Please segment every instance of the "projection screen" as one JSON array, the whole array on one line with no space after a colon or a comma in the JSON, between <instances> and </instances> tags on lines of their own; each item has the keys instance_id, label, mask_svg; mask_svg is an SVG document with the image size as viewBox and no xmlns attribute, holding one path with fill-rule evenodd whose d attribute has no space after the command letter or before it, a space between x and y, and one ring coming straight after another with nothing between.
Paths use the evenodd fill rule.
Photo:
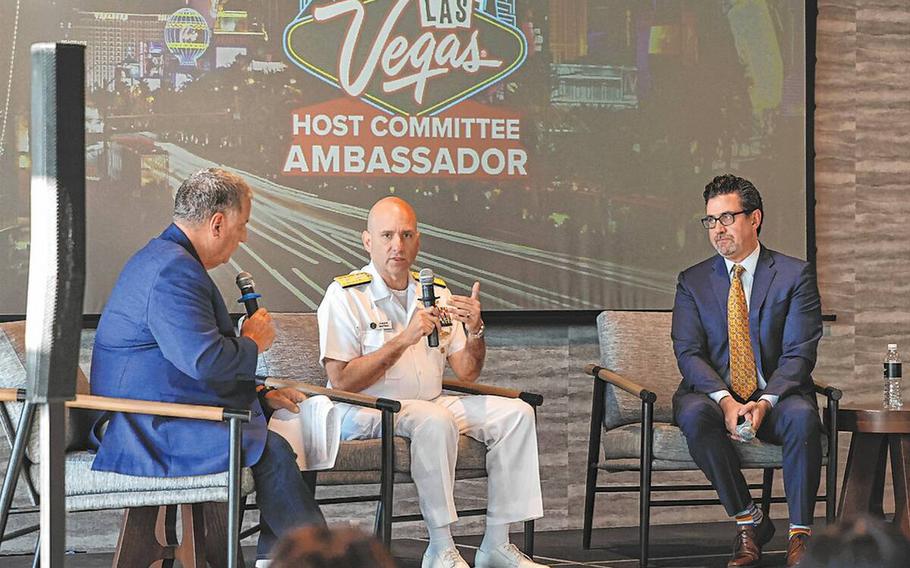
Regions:
<instances>
[{"instance_id":1,"label":"projection screen","mask_svg":"<svg viewBox=\"0 0 910 568\"><path fill-rule=\"evenodd\" d=\"M764 243L775 249L805 259L807 249L806 14L804 3L785 0L267 0L246 1L62 0L1 3L0 10L0 271L0 314L24 314L29 238L28 45L35 41L70 40L86 44L88 255L85 313L100 313L124 261L170 223L174 191L188 174L203 167L222 167L244 175L256 192L248 239L230 262L210 273L230 303L238 294L232 281L240 269L253 273L265 306L274 311L313 311L333 277L361 268L368 260L360 241L369 207L382 196L397 195L411 202L419 215L422 251L413 268L430 267L460 294L479 279L486 310L665 309L671 307L677 272L714 253L698 220L704 214L703 187L714 175L730 172L752 179L765 198Z\"/></svg>"}]
</instances>

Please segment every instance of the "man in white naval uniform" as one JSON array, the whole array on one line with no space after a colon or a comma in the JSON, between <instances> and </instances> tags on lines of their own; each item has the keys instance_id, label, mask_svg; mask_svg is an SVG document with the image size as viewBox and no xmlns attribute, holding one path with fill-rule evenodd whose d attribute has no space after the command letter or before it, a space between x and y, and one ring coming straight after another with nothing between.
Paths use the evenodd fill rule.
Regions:
<instances>
[{"instance_id":1,"label":"man in white naval uniform","mask_svg":"<svg viewBox=\"0 0 910 568\"><path fill-rule=\"evenodd\" d=\"M400 400L403 405L394 425L396 434L411 439L411 474L418 492L420 508L428 527L430 542L422 561L422 568L464 568L468 566L456 549L449 528L457 519L453 496L458 435L463 433L487 445L488 499L485 537L475 557L475 567L532 568L544 566L527 559L508 539L508 524L542 517L542 508L535 420L532 408L523 401L491 396L442 396L442 376L446 361L460 380L473 381L480 375L485 355L478 282L474 284L470 297L454 295L437 279L435 290L453 325L441 325L438 309L423 307L417 282L409 270L420 249L415 211L400 198L388 197L374 204L361 240L372 261L361 271L337 278L330 286L318 310L321 357L332 387ZM380 437L380 412L349 405L342 419L342 437L347 440ZM435 327L439 332L439 347L428 348L426 337Z\"/></svg>"}]
</instances>

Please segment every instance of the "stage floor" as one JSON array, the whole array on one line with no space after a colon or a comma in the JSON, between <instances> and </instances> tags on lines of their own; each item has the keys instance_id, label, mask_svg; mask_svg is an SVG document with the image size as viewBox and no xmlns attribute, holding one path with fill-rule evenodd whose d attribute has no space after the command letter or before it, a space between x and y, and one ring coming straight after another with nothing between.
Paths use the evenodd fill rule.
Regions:
<instances>
[{"instance_id":1,"label":"stage floor","mask_svg":"<svg viewBox=\"0 0 910 568\"><path fill-rule=\"evenodd\" d=\"M701 567L719 568L725 566L730 553L735 528L732 522L724 523L708 523L652 527L650 567L690 568ZM537 561L560 567L606 567L629 568L637 565L637 528L597 529L593 536L591 550L581 550L581 530L545 532L536 534ZM396 539L391 546L399 568L419 568L426 541L418 539ZM785 560L787 525L785 520L776 520L777 533L765 550L762 567L782 566ZM112 554L80 552L66 556L66 568L101 568L111 566ZM480 537L460 537L456 539L464 558L472 564L475 549L480 542ZM7 568L31 568L31 557L0 555L0 566ZM254 548L243 549L250 567L255 554ZM513 542L521 543L521 534L512 534Z\"/></svg>"}]
</instances>

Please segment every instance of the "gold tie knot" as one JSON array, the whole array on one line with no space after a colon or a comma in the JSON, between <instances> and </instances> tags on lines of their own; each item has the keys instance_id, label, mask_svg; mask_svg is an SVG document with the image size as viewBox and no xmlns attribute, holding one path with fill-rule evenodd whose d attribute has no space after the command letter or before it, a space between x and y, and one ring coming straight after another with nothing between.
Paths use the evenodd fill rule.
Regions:
<instances>
[{"instance_id":1,"label":"gold tie knot","mask_svg":"<svg viewBox=\"0 0 910 568\"><path fill-rule=\"evenodd\" d=\"M738 264L735 264L733 268L733 274L734 278L739 279L741 279L741 276L745 269L742 265Z\"/></svg>"}]
</instances>

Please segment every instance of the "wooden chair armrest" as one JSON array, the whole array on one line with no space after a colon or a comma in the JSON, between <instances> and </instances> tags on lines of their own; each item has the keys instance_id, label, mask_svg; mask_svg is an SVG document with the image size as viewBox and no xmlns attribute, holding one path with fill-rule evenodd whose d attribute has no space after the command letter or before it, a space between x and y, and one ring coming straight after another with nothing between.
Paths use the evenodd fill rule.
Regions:
<instances>
[{"instance_id":1,"label":"wooden chair armrest","mask_svg":"<svg viewBox=\"0 0 910 568\"><path fill-rule=\"evenodd\" d=\"M214 406L210 406L132 399L128 399L78 394L74 400L66 401L65 405L69 408L130 413L215 421L223 421L232 418L236 418L248 423L251 419L251 410L232 409Z\"/></svg>"},{"instance_id":2,"label":"wooden chair armrest","mask_svg":"<svg viewBox=\"0 0 910 568\"><path fill-rule=\"evenodd\" d=\"M467 394L500 396L508 398L518 398L535 407L542 405L543 401L543 396L536 393L521 391L514 389L452 379L443 379L443 389Z\"/></svg>"},{"instance_id":3,"label":"wooden chair armrest","mask_svg":"<svg viewBox=\"0 0 910 568\"><path fill-rule=\"evenodd\" d=\"M74 400L64 402L67 408L152 415L213 421L223 421L235 418L248 423L251 419L251 410L233 409L215 406L195 405L191 404L118 398L93 395L77 394ZM5 388L0 388L0 402L24 401L26 393L25 389Z\"/></svg>"},{"instance_id":4,"label":"wooden chair armrest","mask_svg":"<svg viewBox=\"0 0 910 568\"><path fill-rule=\"evenodd\" d=\"M323 395L334 401L346 403L364 407L390 411L396 413L400 411L401 403L396 400L370 396L364 394L323 387L293 379L274 377L266 377L264 382L268 386L276 388L293 388L309 396Z\"/></svg>"},{"instance_id":5,"label":"wooden chair armrest","mask_svg":"<svg viewBox=\"0 0 910 568\"><path fill-rule=\"evenodd\" d=\"M650 391L633 381L610 370L597 365L589 364L584 369L586 374L592 375L596 379L602 380L630 394L639 398L643 401L652 403L656 401L657 397L656 393Z\"/></svg>"},{"instance_id":6,"label":"wooden chair armrest","mask_svg":"<svg viewBox=\"0 0 910 568\"><path fill-rule=\"evenodd\" d=\"M814 388L816 393L827 397L832 400L838 401L842 398L843 394L841 390L818 380L814 380Z\"/></svg>"},{"instance_id":7,"label":"wooden chair armrest","mask_svg":"<svg viewBox=\"0 0 910 568\"><path fill-rule=\"evenodd\" d=\"M0 388L0 402L7 402L20 401L24 399L25 393L25 389L9 388Z\"/></svg>"}]
</instances>

